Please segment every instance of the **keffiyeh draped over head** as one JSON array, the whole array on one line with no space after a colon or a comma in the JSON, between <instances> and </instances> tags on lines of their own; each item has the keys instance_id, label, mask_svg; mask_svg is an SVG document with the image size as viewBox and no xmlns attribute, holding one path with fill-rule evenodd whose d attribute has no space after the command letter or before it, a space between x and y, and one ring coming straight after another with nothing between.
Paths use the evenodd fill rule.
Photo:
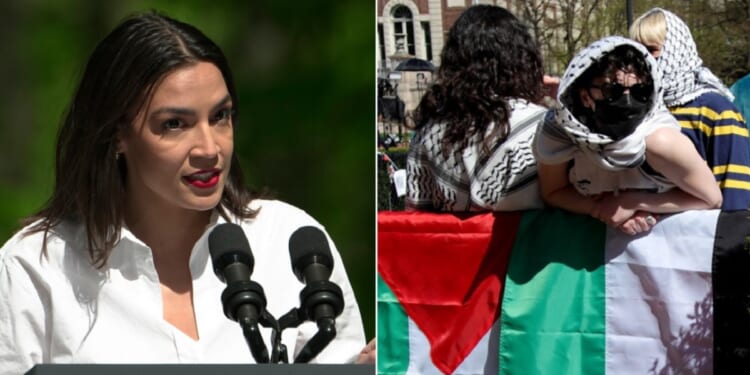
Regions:
<instances>
[{"instance_id":1,"label":"keffiyeh draped over head","mask_svg":"<svg viewBox=\"0 0 750 375\"><path fill-rule=\"evenodd\" d=\"M548 164L558 164L571 160L577 151L582 152L602 168L615 171L640 165L645 160L645 136L651 133L655 127L664 126L663 121L654 118L666 112L662 102L660 78L656 62L643 45L629 39L618 36L611 36L597 41L580 51L570 62L562 78L558 93L559 107L549 114L538 131L534 149L537 159ZM636 131L619 141L615 141L606 135L592 132L574 113L572 106L575 101L572 97L578 95L575 82L591 65L621 45L631 45L643 54L654 83L654 93L651 99L651 108L641 124L637 127Z\"/></svg>"},{"instance_id":2,"label":"keffiyeh draped over head","mask_svg":"<svg viewBox=\"0 0 750 375\"><path fill-rule=\"evenodd\" d=\"M707 91L715 91L727 97L732 101L734 97L729 89L707 68L703 64L702 60L698 55L696 45L688 27L680 18L670 11L659 8L655 8L648 12L657 11L663 12L666 23L666 36L658 62L663 77L664 99L667 106L671 107L684 105Z\"/></svg>"}]
</instances>

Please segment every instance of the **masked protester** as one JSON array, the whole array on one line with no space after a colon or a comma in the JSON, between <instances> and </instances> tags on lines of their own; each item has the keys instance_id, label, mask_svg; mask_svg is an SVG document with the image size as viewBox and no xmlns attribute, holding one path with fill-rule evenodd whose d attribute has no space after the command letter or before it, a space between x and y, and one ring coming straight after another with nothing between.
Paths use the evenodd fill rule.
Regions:
<instances>
[{"instance_id":1,"label":"masked protester","mask_svg":"<svg viewBox=\"0 0 750 375\"><path fill-rule=\"evenodd\" d=\"M549 111L542 126L538 128L533 148L538 162L541 194L547 204L575 212L588 214L631 235L647 231L656 223L656 214L677 212L692 209L708 209L721 207L721 193L710 171L687 137L681 134L679 125L662 103L660 79L655 60L642 45L623 37L608 37L593 43L577 54L569 64L562 78L558 94L559 107Z\"/></svg>"}]
</instances>

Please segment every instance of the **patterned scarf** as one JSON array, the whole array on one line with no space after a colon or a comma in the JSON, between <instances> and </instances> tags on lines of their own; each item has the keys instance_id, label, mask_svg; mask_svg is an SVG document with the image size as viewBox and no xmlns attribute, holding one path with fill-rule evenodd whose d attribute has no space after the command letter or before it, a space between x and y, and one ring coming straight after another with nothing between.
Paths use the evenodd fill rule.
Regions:
<instances>
[{"instance_id":1,"label":"patterned scarf","mask_svg":"<svg viewBox=\"0 0 750 375\"><path fill-rule=\"evenodd\" d=\"M658 66L662 73L662 84L664 88L664 99L667 106L672 107L684 105L704 93L713 91L725 96L732 102L734 97L729 89L707 68L703 66L702 60L698 55L696 46L688 26L677 16L672 12L659 8L655 8L651 11L660 11L664 14L666 22L666 35L661 54L658 60Z\"/></svg>"},{"instance_id":2,"label":"patterned scarf","mask_svg":"<svg viewBox=\"0 0 750 375\"><path fill-rule=\"evenodd\" d=\"M659 73L654 59L640 43L618 36L613 36L596 41L578 53L570 62L562 78L558 93L558 108L548 114L543 125L538 130L534 151L538 159L549 164L558 164L572 159L578 150L604 169L615 171L638 166L645 160L645 137L658 127L675 125L675 121L668 113L663 104ZM618 141L614 141L606 135L592 132L587 126L574 116L572 109L568 107L572 101L571 96L579 94L573 90L575 81L595 62L617 47L625 44L633 46L641 52L645 58L654 82L655 93L651 100L652 107L642 122L632 134Z\"/></svg>"}]
</instances>

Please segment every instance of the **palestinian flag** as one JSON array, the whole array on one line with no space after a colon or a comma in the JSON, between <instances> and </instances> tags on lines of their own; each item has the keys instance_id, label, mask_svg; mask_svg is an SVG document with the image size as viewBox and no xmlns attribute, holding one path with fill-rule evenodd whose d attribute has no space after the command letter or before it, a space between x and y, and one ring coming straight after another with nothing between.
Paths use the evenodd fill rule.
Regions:
<instances>
[{"instance_id":1,"label":"palestinian flag","mask_svg":"<svg viewBox=\"0 0 750 375\"><path fill-rule=\"evenodd\" d=\"M446 213L382 212L378 214L378 374L387 374L711 374L750 373L750 255L747 244L750 233L750 212L691 211L662 217L650 233L631 237L592 218L550 209L515 213L455 214Z\"/></svg>"}]
</instances>

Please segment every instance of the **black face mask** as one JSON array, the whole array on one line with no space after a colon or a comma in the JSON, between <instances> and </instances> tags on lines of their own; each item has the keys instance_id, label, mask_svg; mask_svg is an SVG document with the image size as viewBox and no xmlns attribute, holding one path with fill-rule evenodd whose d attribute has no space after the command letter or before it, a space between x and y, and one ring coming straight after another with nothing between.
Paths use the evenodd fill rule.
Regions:
<instances>
[{"instance_id":1,"label":"black face mask","mask_svg":"<svg viewBox=\"0 0 750 375\"><path fill-rule=\"evenodd\" d=\"M633 133L638 125L643 121L650 108L650 100L641 101L637 99L629 94L623 94L615 100L594 100L595 104L595 109L593 112L593 117L595 121L595 128L590 129L601 134L609 136L613 140L618 141Z\"/></svg>"}]
</instances>

